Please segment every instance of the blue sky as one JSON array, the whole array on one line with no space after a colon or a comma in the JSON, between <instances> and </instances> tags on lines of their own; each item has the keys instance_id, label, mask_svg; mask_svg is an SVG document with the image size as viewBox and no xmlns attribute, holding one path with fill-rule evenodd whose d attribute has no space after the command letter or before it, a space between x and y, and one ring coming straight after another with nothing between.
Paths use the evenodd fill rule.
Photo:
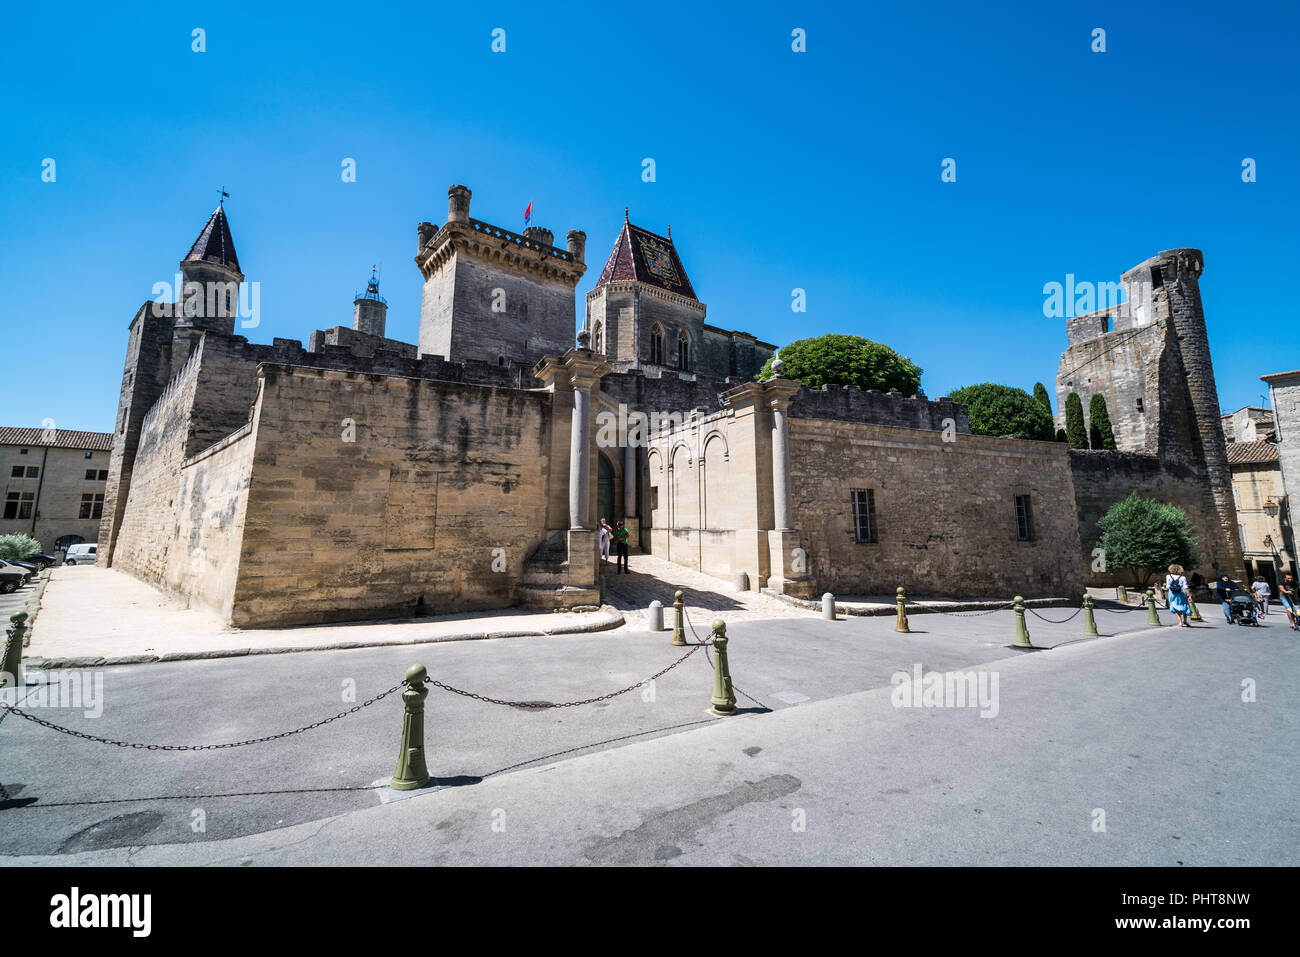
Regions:
<instances>
[{"instance_id":1,"label":"blue sky","mask_svg":"<svg viewBox=\"0 0 1300 957\"><path fill-rule=\"evenodd\" d=\"M471 186L474 217L519 230L527 202L558 240L573 226L587 231L589 272L577 290L580 310L630 205L633 222L673 236L712 325L747 330L778 344L824 331L856 333L887 343L920 364L931 397L980 380L1050 388L1065 341L1063 320L1043 317L1043 284L1067 277L1102 283L1163 249L1194 245L1206 253L1202 288L1222 406L1260 404L1261 374L1300 367L1300 341L1287 290L1299 260L1295 35L1300 32L1297 4L1010 4L603 4L359 5L319 2L309 5L25 6L9 10L0 69L5 112L0 149L0 286L4 301L5 424L111 430L129 321L156 282L169 280L225 187L233 235L245 277L261 282L261 326L246 333L257 342L351 322L351 298L381 262L391 336L416 341L421 282L412 260L418 221L444 222L448 184ZM941 183L941 160L957 160L957 182ZM793 28L807 30L807 53L791 52ZM1244 157L1257 160L1258 182L1241 182ZM806 289L807 313L790 311L793 288ZM357 182L341 181L342 159L356 159ZM191 52L193 28L206 29L206 53ZM1106 53L1090 51L1096 27L1106 29ZM643 158L656 160L656 182L641 181ZM506 30L506 53L490 51L496 27ZM56 182L40 179L45 157L56 160Z\"/></svg>"}]
</instances>

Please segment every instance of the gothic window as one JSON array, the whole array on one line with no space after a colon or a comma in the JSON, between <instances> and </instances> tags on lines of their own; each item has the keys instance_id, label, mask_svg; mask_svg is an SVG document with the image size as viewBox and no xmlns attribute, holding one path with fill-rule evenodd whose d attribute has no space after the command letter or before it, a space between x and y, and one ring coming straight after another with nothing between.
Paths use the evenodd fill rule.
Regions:
<instances>
[{"instance_id":1,"label":"gothic window","mask_svg":"<svg viewBox=\"0 0 1300 957\"><path fill-rule=\"evenodd\" d=\"M677 365L679 369L684 371L689 369L689 354L690 344L688 334L683 330L679 335L677 345Z\"/></svg>"},{"instance_id":2,"label":"gothic window","mask_svg":"<svg viewBox=\"0 0 1300 957\"><path fill-rule=\"evenodd\" d=\"M650 362L654 364L663 364L665 351L664 333L662 328L657 322L652 328L650 336Z\"/></svg>"},{"instance_id":3,"label":"gothic window","mask_svg":"<svg viewBox=\"0 0 1300 957\"><path fill-rule=\"evenodd\" d=\"M593 349L596 353L605 354L604 328L604 323L600 321L595 323L593 333Z\"/></svg>"}]
</instances>

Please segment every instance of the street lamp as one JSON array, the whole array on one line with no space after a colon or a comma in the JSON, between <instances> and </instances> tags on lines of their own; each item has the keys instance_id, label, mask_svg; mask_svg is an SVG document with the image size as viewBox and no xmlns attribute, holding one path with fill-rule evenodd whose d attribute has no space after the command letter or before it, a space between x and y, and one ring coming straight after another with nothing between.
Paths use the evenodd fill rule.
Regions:
<instances>
[{"instance_id":1,"label":"street lamp","mask_svg":"<svg viewBox=\"0 0 1300 957\"><path fill-rule=\"evenodd\" d=\"M1270 499L1264 503L1263 508L1267 516L1271 519L1276 518L1280 510L1280 506L1275 502Z\"/></svg>"}]
</instances>

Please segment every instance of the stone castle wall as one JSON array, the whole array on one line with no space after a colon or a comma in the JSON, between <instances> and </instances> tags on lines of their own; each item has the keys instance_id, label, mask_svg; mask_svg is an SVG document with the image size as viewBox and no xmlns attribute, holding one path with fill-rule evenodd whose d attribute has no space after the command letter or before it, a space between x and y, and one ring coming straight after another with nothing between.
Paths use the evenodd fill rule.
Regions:
<instances>
[{"instance_id":1,"label":"stone castle wall","mask_svg":"<svg viewBox=\"0 0 1300 957\"><path fill-rule=\"evenodd\" d=\"M841 594L889 595L899 586L934 597L1074 596L1083 591L1084 566L1078 555L1079 529L1074 507L1070 462L1063 444L961 434L946 442L942 433L867 423L796 418L790 420L791 495L795 521L818 589ZM855 539L851 489L873 490L878 543L858 544ZM1018 541L1014 496L1030 495L1033 541Z\"/></svg>"},{"instance_id":2,"label":"stone castle wall","mask_svg":"<svg viewBox=\"0 0 1300 957\"><path fill-rule=\"evenodd\" d=\"M243 547L231 618L236 625L268 625L416 615L508 606L515 603L527 552L546 537L547 490L551 479L551 394L381 375L265 365L257 414L251 488L243 529ZM356 431L349 442L347 419Z\"/></svg>"}]
</instances>

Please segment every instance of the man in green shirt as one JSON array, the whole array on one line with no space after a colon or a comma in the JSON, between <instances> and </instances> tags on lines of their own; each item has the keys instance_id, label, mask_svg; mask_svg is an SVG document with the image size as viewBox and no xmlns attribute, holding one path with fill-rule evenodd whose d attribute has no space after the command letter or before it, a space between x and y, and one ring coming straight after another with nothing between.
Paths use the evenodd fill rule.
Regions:
<instances>
[{"instance_id":1,"label":"man in green shirt","mask_svg":"<svg viewBox=\"0 0 1300 957\"><path fill-rule=\"evenodd\" d=\"M629 552L628 542L629 538L629 532L626 528L623 520L619 520L614 531L614 538L616 549L616 565L619 573L629 573Z\"/></svg>"}]
</instances>

